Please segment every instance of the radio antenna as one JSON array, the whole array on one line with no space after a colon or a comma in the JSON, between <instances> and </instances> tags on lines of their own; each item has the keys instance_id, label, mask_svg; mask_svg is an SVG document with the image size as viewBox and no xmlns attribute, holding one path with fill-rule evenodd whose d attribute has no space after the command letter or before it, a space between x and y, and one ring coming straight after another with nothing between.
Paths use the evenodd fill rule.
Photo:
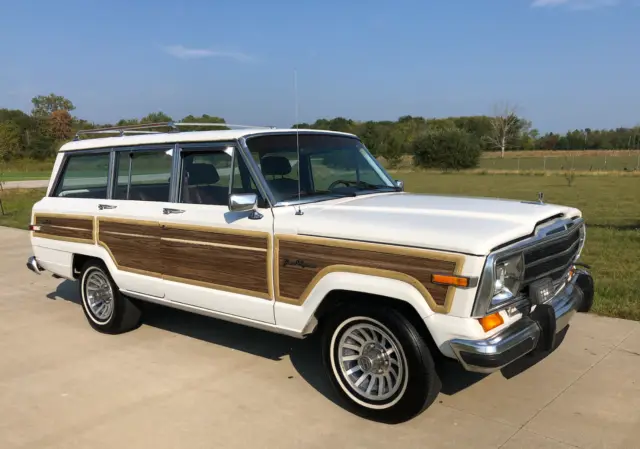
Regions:
<instances>
[{"instance_id":1,"label":"radio antenna","mask_svg":"<svg viewBox=\"0 0 640 449\"><path fill-rule=\"evenodd\" d=\"M298 208L295 213L295 215L303 215L300 202L301 200L301 180L300 159L299 129L299 107L298 96L297 75L297 71L298 70L294 69L294 87L295 109L295 116L296 138L297 165L298 173L298 202L299 200Z\"/></svg>"}]
</instances>

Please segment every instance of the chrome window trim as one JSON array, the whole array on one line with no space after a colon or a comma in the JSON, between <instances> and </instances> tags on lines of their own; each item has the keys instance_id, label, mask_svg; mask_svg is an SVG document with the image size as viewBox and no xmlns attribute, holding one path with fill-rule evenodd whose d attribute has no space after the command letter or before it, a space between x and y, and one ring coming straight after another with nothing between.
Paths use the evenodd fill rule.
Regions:
<instances>
[{"instance_id":1,"label":"chrome window trim","mask_svg":"<svg viewBox=\"0 0 640 449\"><path fill-rule=\"evenodd\" d=\"M534 235L514 243L489 254L486 259L481 276L474 303L471 316L476 318L486 316L487 314L511 307L524 300L518 297L512 302L506 303L492 309L490 307L493 290L493 276L496 263L501 260L509 257L526 250L531 250L541 246L561 240L571 233L575 231L576 227L580 227L580 248L577 254L579 255L585 241L585 232L584 219L580 217L574 218L562 218L537 228ZM564 230L560 231L557 230L564 227Z\"/></svg>"},{"instance_id":2,"label":"chrome window trim","mask_svg":"<svg viewBox=\"0 0 640 449\"><path fill-rule=\"evenodd\" d=\"M282 201L278 202L275 198L270 189L267 181L259 167L253 158L250 150L247 144L247 140L256 137L267 136L290 135L295 135L299 133L294 130L279 132L261 132L249 134L238 139L239 144L244 154L245 161L250 171L259 182L256 184L260 190L266 192L266 197L271 207L282 207L313 203L335 199L343 198L343 195L325 195L297 200ZM358 136L350 134L346 134L320 130L304 130L299 134L312 135L325 135L339 137L348 138L358 141L387 179L392 184L388 189L394 189L395 183L393 179L390 175L379 163L364 144ZM371 193L389 193L395 190L386 191L372 190Z\"/></svg>"}]
</instances>

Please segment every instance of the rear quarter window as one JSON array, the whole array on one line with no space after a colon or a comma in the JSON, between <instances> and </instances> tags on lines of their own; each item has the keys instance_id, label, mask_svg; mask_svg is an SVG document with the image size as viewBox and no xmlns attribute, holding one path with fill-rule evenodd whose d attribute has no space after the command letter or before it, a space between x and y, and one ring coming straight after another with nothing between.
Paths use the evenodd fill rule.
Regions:
<instances>
[{"instance_id":1,"label":"rear quarter window","mask_svg":"<svg viewBox=\"0 0 640 449\"><path fill-rule=\"evenodd\" d=\"M107 199L108 176L110 157L109 152L104 153L90 154L67 155L63 169L53 195L55 197Z\"/></svg>"}]
</instances>

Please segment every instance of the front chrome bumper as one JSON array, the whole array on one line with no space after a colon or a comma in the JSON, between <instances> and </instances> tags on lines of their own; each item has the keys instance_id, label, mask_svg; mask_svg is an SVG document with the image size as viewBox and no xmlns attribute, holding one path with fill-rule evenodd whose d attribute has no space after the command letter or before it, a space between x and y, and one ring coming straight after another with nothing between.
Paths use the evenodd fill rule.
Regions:
<instances>
[{"instance_id":1,"label":"front chrome bumper","mask_svg":"<svg viewBox=\"0 0 640 449\"><path fill-rule=\"evenodd\" d=\"M568 284L552 299L548 303L537 306L533 313L527 315L492 337L482 340L475 340L453 339L450 344L457 358L466 370L476 372L489 373L500 369L536 349L551 350L555 343L555 335L564 329L577 311L589 311L593 298L593 289L581 287L587 285L594 286L591 276L587 271L578 270Z\"/></svg>"}]
</instances>

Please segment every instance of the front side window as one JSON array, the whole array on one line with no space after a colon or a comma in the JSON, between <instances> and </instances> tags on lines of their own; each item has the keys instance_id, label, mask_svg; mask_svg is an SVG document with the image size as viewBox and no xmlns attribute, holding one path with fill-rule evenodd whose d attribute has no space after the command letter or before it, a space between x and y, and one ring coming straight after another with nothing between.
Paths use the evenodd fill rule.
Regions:
<instances>
[{"instance_id":1,"label":"front side window","mask_svg":"<svg viewBox=\"0 0 640 449\"><path fill-rule=\"evenodd\" d=\"M234 147L221 148L217 147L210 150L182 150L182 168L180 194L180 202L184 203L209 205L228 206L230 193L258 193L254 183L239 152L234 159Z\"/></svg>"},{"instance_id":2,"label":"front side window","mask_svg":"<svg viewBox=\"0 0 640 449\"><path fill-rule=\"evenodd\" d=\"M247 140L247 145L260 168L277 202L293 201L298 198L298 189L302 199L318 200L346 196L353 196L376 191L394 191L395 187L390 177L376 162L359 140L352 138L326 134L293 134L279 135L278 134L255 137ZM298 163L298 144L301 158Z\"/></svg>"},{"instance_id":3,"label":"front side window","mask_svg":"<svg viewBox=\"0 0 640 449\"><path fill-rule=\"evenodd\" d=\"M53 195L57 197L85 198L96 199L107 199L107 194L108 176L110 156L108 152L105 153L69 155L65 164L64 169Z\"/></svg>"},{"instance_id":4,"label":"front side window","mask_svg":"<svg viewBox=\"0 0 640 449\"><path fill-rule=\"evenodd\" d=\"M164 150L122 152L118 153L116 174L117 180L114 199L161 202L169 201L170 183L172 164L172 152L169 148Z\"/></svg>"}]
</instances>

